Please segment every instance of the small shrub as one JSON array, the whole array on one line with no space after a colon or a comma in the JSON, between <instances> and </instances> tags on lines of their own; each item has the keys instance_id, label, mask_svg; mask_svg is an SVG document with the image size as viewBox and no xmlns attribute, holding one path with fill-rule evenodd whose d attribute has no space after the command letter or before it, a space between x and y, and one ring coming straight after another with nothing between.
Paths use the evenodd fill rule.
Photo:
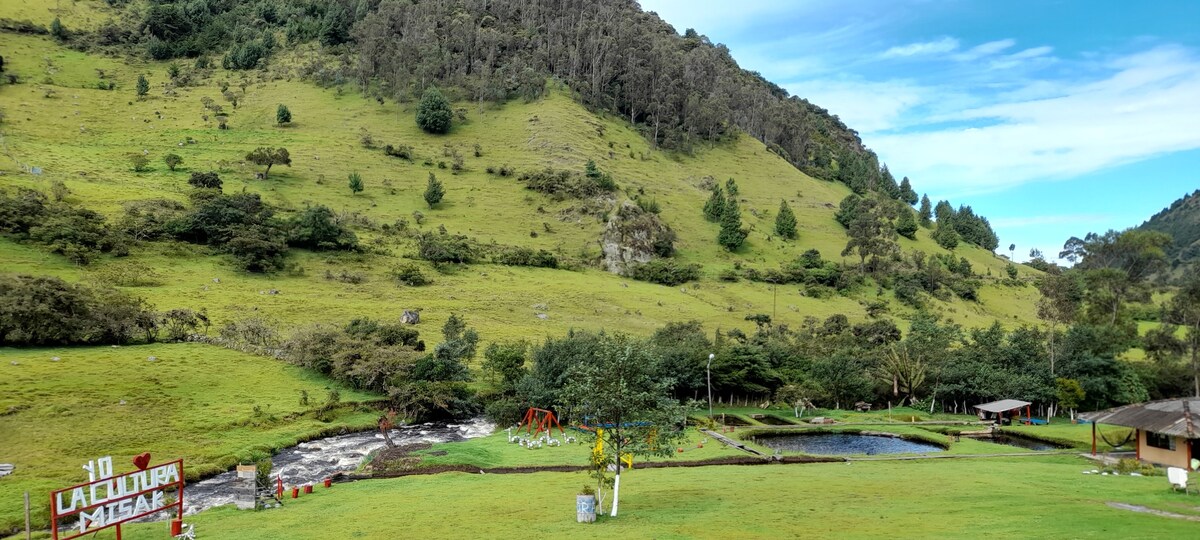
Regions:
<instances>
[{"instance_id":1,"label":"small shrub","mask_svg":"<svg viewBox=\"0 0 1200 540\"><path fill-rule=\"evenodd\" d=\"M418 266L414 264L410 263L399 266L392 270L391 275L398 282L404 285L415 287L423 286L431 283Z\"/></svg>"},{"instance_id":2,"label":"small shrub","mask_svg":"<svg viewBox=\"0 0 1200 540\"><path fill-rule=\"evenodd\" d=\"M52 181L50 189L52 197L55 202L62 202L70 193L70 191L65 184L60 179Z\"/></svg>"},{"instance_id":3,"label":"small shrub","mask_svg":"<svg viewBox=\"0 0 1200 540\"><path fill-rule=\"evenodd\" d=\"M284 104L280 104L277 109L276 120L278 125L284 125L292 123L292 115L288 107Z\"/></svg>"},{"instance_id":4,"label":"small shrub","mask_svg":"<svg viewBox=\"0 0 1200 540\"><path fill-rule=\"evenodd\" d=\"M164 162L170 171L174 172L178 166L183 163L183 158L177 154L171 153L164 156L163 159Z\"/></svg>"},{"instance_id":5,"label":"small shrub","mask_svg":"<svg viewBox=\"0 0 1200 540\"><path fill-rule=\"evenodd\" d=\"M413 147L410 145L400 145L394 146L389 144L384 147L385 156L386 155L411 161L413 154Z\"/></svg>"},{"instance_id":6,"label":"small shrub","mask_svg":"<svg viewBox=\"0 0 1200 540\"><path fill-rule=\"evenodd\" d=\"M558 268L558 261L554 254L544 250L534 250L529 248L517 247L504 249L500 254L496 255L493 259L494 263L510 266L520 266L550 268Z\"/></svg>"},{"instance_id":7,"label":"small shrub","mask_svg":"<svg viewBox=\"0 0 1200 540\"><path fill-rule=\"evenodd\" d=\"M677 285L698 279L700 274L700 264L681 264L672 259L658 259L645 263L631 265L627 272L628 276L633 279L671 286Z\"/></svg>"},{"instance_id":8,"label":"small shrub","mask_svg":"<svg viewBox=\"0 0 1200 540\"><path fill-rule=\"evenodd\" d=\"M436 263L471 263L476 259L477 251L474 242L466 236L445 234L425 233L418 238L418 256L422 259Z\"/></svg>"},{"instance_id":9,"label":"small shrub","mask_svg":"<svg viewBox=\"0 0 1200 540\"><path fill-rule=\"evenodd\" d=\"M222 187L222 182L217 172L209 171L211 172L193 172L187 182L195 188L204 189L213 189L220 190Z\"/></svg>"},{"instance_id":10,"label":"small shrub","mask_svg":"<svg viewBox=\"0 0 1200 540\"><path fill-rule=\"evenodd\" d=\"M142 172L146 170L150 162L149 158L139 152L131 155L129 158L135 172Z\"/></svg>"},{"instance_id":11,"label":"small shrub","mask_svg":"<svg viewBox=\"0 0 1200 540\"><path fill-rule=\"evenodd\" d=\"M360 284L367 281L366 275L360 272L351 272L343 270L336 274L332 273L330 270L326 270L324 278L329 281L336 281L349 284Z\"/></svg>"},{"instance_id":12,"label":"small shrub","mask_svg":"<svg viewBox=\"0 0 1200 540\"><path fill-rule=\"evenodd\" d=\"M635 200L636 204L644 211L655 214L659 214L661 212L661 208L655 199L646 199L642 197L636 197Z\"/></svg>"}]
</instances>

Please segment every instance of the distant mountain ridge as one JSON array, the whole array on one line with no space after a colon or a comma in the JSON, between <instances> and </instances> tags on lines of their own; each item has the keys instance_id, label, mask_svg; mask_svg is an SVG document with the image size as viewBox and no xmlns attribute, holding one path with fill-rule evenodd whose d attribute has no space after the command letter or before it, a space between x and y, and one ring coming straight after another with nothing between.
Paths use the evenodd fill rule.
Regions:
<instances>
[{"instance_id":1,"label":"distant mountain ridge","mask_svg":"<svg viewBox=\"0 0 1200 540\"><path fill-rule=\"evenodd\" d=\"M1159 231L1170 235L1174 240L1167 252L1172 269L1178 269L1200 259L1200 189L1199 189L1177 200L1138 227L1144 230Z\"/></svg>"}]
</instances>

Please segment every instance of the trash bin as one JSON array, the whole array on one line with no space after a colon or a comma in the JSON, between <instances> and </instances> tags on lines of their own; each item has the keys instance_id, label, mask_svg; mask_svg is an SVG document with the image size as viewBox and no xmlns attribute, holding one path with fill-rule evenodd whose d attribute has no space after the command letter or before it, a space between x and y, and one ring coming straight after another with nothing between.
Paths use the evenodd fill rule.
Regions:
<instances>
[{"instance_id":1,"label":"trash bin","mask_svg":"<svg viewBox=\"0 0 1200 540\"><path fill-rule=\"evenodd\" d=\"M577 522L582 523L591 523L595 521L596 517L596 502L595 495L585 495L579 494L576 499L577 505Z\"/></svg>"}]
</instances>

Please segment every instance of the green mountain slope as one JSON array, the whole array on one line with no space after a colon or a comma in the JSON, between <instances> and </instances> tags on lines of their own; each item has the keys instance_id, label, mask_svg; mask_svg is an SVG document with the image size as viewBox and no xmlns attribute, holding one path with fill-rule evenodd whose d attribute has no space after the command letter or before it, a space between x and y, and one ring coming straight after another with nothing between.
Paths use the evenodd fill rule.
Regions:
<instances>
[{"instance_id":1,"label":"green mountain slope","mask_svg":"<svg viewBox=\"0 0 1200 540\"><path fill-rule=\"evenodd\" d=\"M1186 267L1200 258L1200 189L1180 198L1139 226L1140 229L1162 232L1170 235L1174 242L1168 247L1167 252L1172 268L1176 270Z\"/></svg>"},{"instance_id":2,"label":"green mountain slope","mask_svg":"<svg viewBox=\"0 0 1200 540\"><path fill-rule=\"evenodd\" d=\"M205 308L215 324L260 315L284 323L339 322L363 316L394 320L403 309L420 308L429 328L458 311L490 339L558 334L570 328L614 328L644 334L669 321L699 319L709 328L750 327L746 314L773 313L778 321L797 327L808 316L823 318L840 312L857 321L866 318L864 303L880 295L891 303L888 317L901 318L912 311L893 300L891 291L869 283L829 298L808 298L799 287L716 280L721 271L735 267L773 269L811 248L838 262L847 237L833 216L840 200L850 193L844 185L811 178L749 136L697 146L691 156L657 150L624 120L588 111L561 87L532 102L511 101L501 106L460 103L467 119L446 136L424 135L413 123L413 105L371 100L346 87L321 88L295 78L295 57L283 57L265 71L215 73L195 84L164 90L168 65L90 55L60 47L47 37L2 33L0 39L8 71L25 82L0 87L4 110L4 186L47 190L59 180L71 191L65 201L99 211L115 222L127 202L159 197L186 202L190 171L219 171L227 193L254 192L285 214L321 203L348 217L369 254L291 252L292 271L264 276L236 270L230 258L199 246L170 242L141 242L126 258L108 258L82 268L35 246L0 239L0 271L59 275L69 280L109 281L114 274L150 270L157 285L125 288L161 308ZM637 196L659 202L662 220L677 232L678 260L701 265L701 280L675 288L634 281L597 269L604 213L584 211L585 201L557 201L525 188L518 180L487 174L486 168L506 165L522 172L550 168L581 170L590 158L622 188L608 203ZM381 226L403 219L420 232L444 229L482 242L542 249L557 253L572 269L542 269L476 264L441 273L418 261L434 284L417 288L398 285L388 271L414 257L415 243L410 237L383 234ZM1034 322L1035 289L1000 285L1007 262L984 250L963 244L954 253L968 260L984 283L977 302L934 300L932 308L967 326ZM753 229L745 246L732 255L715 244L718 226L702 218L706 182L737 179L744 223ZM260 168L242 161L247 152L259 146L287 146L293 166L272 168L269 180L255 180ZM787 200L799 220L799 239L789 242L768 238L781 199ZM410 163L359 143L364 128L378 144L413 145L416 158ZM431 211L421 198L430 171L447 185L446 201ZM225 105L230 129L221 131L200 103L205 96ZM922 228L914 241L899 239L903 251L943 252ZM435 165L452 149L464 156L465 171L456 175ZM223 80L245 92L235 109L220 98ZM293 126L276 127L274 113L281 102L294 114ZM152 87L146 100L134 99L137 74L147 75ZM151 159L150 171L133 172L129 155L143 153ZM345 179L355 171L366 181L363 193L352 194ZM160 160L172 151L185 159L180 169L172 173ZM96 90L99 69L115 90ZM343 272L364 281L354 284L338 279ZM23 167L40 167L41 175L25 174ZM423 225L413 222L417 211L425 214Z\"/></svg>"}]
</instances>

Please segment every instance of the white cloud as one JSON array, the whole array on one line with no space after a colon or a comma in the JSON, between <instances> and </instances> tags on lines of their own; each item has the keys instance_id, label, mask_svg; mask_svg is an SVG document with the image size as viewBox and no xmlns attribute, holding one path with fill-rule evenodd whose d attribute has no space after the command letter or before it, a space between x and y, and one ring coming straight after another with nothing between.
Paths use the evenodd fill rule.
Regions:
<instances>
[{"instance_id":1,"label":"white cloud","mask_svg":"<svg viewBox=\"0 0 1200 540\"><path fill-rule=\"evenodd\" d=\"M954 60L965 61L972 61L986 56L990 56L996 54L1014 46L1016 42L1012 39L1004 39L984 43L958 54L954 55Z\"/></svg>"},{"instance_id":2,"label":"white cloud","mask_svg":"<svg viewBox=\"0 0 1200 540\"><path fill-rule=\"evenodd\" d=\"M1059 85L1057 95L1020 101L987 105L944 116L946 120L978 123L977 127L936 129L922 132L868 136L866 142L877 150L893 169L920 180L930 190L952 190L962 193L989 191L1040 179L1065 178L1176 151L1200 148L1200 99L1200 61L1184 48L1168 46L1114 59L1106 64L1106 73L1091 80ZM914 97L915 102L938 100L937 95ZM1047 88L1039 88L1030 95L1047 94ZM893 117L904 112L888 111Z\"/></svg>"},{"instance_id":3,"label":"white cloud","mask_svg":"<svg viewBox=\"0 0 1200 540\"><path fill-rule=\"evenodd\" d=\"M928 90L904 81L870 82L846 81L809 81L784 86L789 92L805 98L835 114L853 129L863 132L876 132L892 129L898 125L903 113L923 103Z\"/></svg>"},{"instance_id":4,"label":"white cloud","mask_svg":"<svg viewBox=\"0 0 1200 540\"><path fill-rule=\"evenodd\" d=\"M884 58L893 58L932 55L950 52L956 50L959 44L958 40L951 37L945 37L935 41L913 43L905 45L892 47L885 51L881 56Z\"/></svg>"},{"instance_id":5,"label":"white cloud","mask_svg":"<svg viewBox=\"0 0 1200 540\"><path fill-rule=\"evenodd\" d=\"M1041 46L1023 50L1019 52L1009 56L1009 58L1016 60L1033 58L1047 55L1053 51L1053 47L1047 46Z\"/></svg>"}]
</instances>

